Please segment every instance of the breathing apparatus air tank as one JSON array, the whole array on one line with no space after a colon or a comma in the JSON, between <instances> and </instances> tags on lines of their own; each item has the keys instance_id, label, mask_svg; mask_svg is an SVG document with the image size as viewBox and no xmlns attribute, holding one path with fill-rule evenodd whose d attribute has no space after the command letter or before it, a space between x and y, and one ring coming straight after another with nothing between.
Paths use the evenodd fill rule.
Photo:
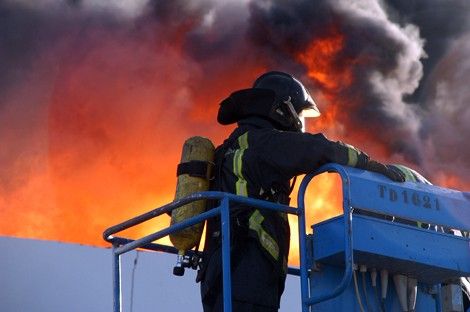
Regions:
<instances>
[{"instance_id":1,"label":"breathing apparatus air tank","mask_svg":"<svg viewBox=\"0 0 470 312\"><path fill-rule=\"evenodd\" d=\"M209 190L209 187L214 165L214 153L215 149L213 143L208 139L197 135L186 140L183 146L181 161L178 166L177 175L177 182L175 200L180 199L194 193ZM169 235L172 243L178 250L178 254L177 263L173 271L174 274L180 276L184 274L184 267L197 266L198 259L191 259L185 256L186 251L198 246L203 232L204 222L200 223ZM173 225L195 216L205 211L206 205L206 200L198 200L185 205L173 210L171 216L171 225Z\"/></svg>"}]
</instances>

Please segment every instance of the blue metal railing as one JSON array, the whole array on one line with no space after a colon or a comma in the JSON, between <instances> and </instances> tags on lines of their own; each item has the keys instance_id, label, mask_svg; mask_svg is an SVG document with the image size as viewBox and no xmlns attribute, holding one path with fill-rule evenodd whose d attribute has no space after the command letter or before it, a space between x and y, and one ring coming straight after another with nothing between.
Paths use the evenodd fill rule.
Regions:
<instances>
[{"instance_id":1,"label":"blue metal railing","mask_svg":"<svg viewBox=\"0 0 470 312\"><path fill-rule=\"evenodd\" d=\"M224 311L232 311L231 298L230 248L230 203L237 203L260 209L264 209L282 212L297 215L299 219L299 224L305 224L304 214L302 210L284 205L269 202L220 192L199 192L168 204L131 219L109 228L103 234L103 238L113 245L113 293L114 301L113 306L115 312L122 312L121 277L121 267L120 256L125 253L138 248L142 248L178 254L175 247L152 243L152 242L173 233L219 215L221 216L222 245L222 255ZM203 199L211 199L220 201L220 205L217 207L194 217L151 234L139 239L135 240L114 236L114 234L152 219L169 212L190 202ZM301 270L295 268L289 268L288 274L299 275ZM305 236L305 227L303 231L299 231L300 235Z\"/></svg>"},{"instance_id":2,"label":"blue metal railing","mask_svg":"<svg viewBox=\"0 0 470 312\"><path fill-rule=\"evenodd\" d=\"M120 255L137 248L141 248L177 254L177 249L171 246L157 244L152 242L173 233L219 215L221 216L222 243L223 292L224 302L224 311L231 312L231 283L230 262L230 203L237 203L256 208L277 211L298 216L299 248L300 268L288 267L288 274L300 276L302 312L307 312L313 304L327 300L340 294L350 282L352 277L353 254L352 249L352 234L351 209L349 203L349 190L346 186L350 183L346 168L335 164L329 164L306 176L300 186L298 196L298 208L291 207L266 201L220 192L203 192L195 193L187 197L180 199L109 228L103 234L103 238L113 245L113 280L114 312L122 312L121 281L121 270ZM330 293L311 297L309 290L309 278L311 261L307 258L307 241L305 211L305 196L308 185L313 177L327 171L333 171L339 173L343 181L343 203L344 217L345 265L344 275L340 283ZM167 213L190 202L202 199L211 199L221 201L219 206L199 215L139 239L135 240L118 237L113 235L124 230ZM195 251L187 251L191 254Z\"/></svg>"}]
</instances>

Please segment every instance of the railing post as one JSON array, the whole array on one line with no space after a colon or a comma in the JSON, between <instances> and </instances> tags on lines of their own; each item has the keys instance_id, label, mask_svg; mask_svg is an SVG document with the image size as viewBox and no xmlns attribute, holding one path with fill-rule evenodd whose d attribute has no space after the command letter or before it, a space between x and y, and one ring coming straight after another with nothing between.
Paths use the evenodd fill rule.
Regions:
<instances>
[{"instance_id":1,"label":"railing post","mask_svg":"<svg viewBox=\"0 0 470 312\"><path fill-rule=\"evenodd\" d=\"M306 298L309 298L308 279L309 272L307 266L306 244L306 240L305 227L306 225L304 209L299 207L299 220L298 224L299 230L299 242L300 264L301 286L302 308L302 312L307 312L310 310L309 306L306 302Z\"/></svg>"},{"instance_id":2,"label":"railing post","mask_svg":"<svg viewBox=\"0 0 470 312\"><path fill-rule=\"evenodd\" d=\"M307 312L311 309L307 301L309 297L309 290L307 261L306 246L306 235L305 230L306 226L305 213L305 195L306 189L311 179L314 178L312 174L305 176L299 188L298 197L297 210L298 220L299 242L300 269L301 296L302 312Z\"/></svg>"},{"instance_id":3,"label":"railing post","mask_svg":"<svg viewBox=\"0 0 470 312\"><path fill-rule=\"evenodd\" d=\"M113 245L112 251L113 257L113 268L112 266L113 272L113 311L116 312L121 312L122 310L122 303L121 280L121 256L120 254L116 254L115 250L118 246L117 245Z\"/></svg>"},{"instance_id":4,"label":"railing post","mask_svg":"<svg viewBox=\"0 0 470 312\"><path fill-rule=\"evenodd\" d=\"M229 201L227 197L223 197L221 205L221 219L222 241L222 252L223 286L223 304L224 312L231 312L232 310L231 280L230 243L230 222Z\"/></svg>"}]
</instances>

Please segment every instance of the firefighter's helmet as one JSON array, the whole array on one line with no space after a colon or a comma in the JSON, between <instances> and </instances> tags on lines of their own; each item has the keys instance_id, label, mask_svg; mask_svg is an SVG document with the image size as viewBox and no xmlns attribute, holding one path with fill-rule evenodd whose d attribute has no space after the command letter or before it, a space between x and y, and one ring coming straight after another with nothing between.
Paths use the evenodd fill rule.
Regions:
<instances>
[{"instance_id":1,"label":"firefighter's helmet","mask_svg":"<svg viewBox=\"0 0 470 312\"><path fill-rule=\"evenodd\" d=\"M249 116L260 116L272 120L280 130L297 131L302 131L302 123L299 116L300 112L306 117L318 117L320 113L314 101L307 90L300 81L291 75L283 72L275 71L271 71L262 75L256 79L251 89L240 90L233 93L226 99L221 104L218 115L218 121L222 124L231 124Z\"/></svg>"},{"instance_id":2,"label":"firefighter's helmet","mask_svg":"<svg viewBox=\"0 0 470 312\"><path fill-rule=\"evenodd\" d=\"M280 71L271 71L262 75L256 79L253 85L253 88L258 89L268 89L274 91L276 95L276 106L270 117L282 122L282 124L293 130L299 130L302 128L302 124L299 118L299 114L302 112L306 117L316 117L320 115L320 112L308 91L300 81L291 75Z\"/></svg>"},{"instance_id":3,"label":"firefighter's helmet","mask_svg":"<svg viewBox=\"0 0 470 312\"><path fill-rule=\"evenodd\" d=\"M297 114L306 109L309 110L313 110L312 115L320 116L320 113L314 101L307 90L301 82L291 75L280 71L271 71L262 75L256 79L253 85L253 88L260 88L273 90L278 98L284 101L290 101Z\"/></svg>"}]
</instances>

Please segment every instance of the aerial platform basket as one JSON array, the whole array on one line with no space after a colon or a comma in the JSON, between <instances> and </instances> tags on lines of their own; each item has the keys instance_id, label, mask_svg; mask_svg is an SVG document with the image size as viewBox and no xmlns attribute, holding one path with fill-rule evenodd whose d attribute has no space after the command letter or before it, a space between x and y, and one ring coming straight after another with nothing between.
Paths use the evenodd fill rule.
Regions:
<instances>
[{"instance_id":1,"label":"aerial platform basket","mask_svg":"<svg viewBox=\"0 0 470 312\"><path fill-rule=\"evenodd\" d=\"M303 179L299 191L297 208L220 192L201 192L173 202L107 229L102 236L113 245L114 312L121 312L120 255L136 248L178 253L174 247L152 243L158 239L212 217L221 216L224 311L231 312L230 238L230 203L240 203L260 209L284 212L298 216L300 268L289 268L288 274L300 276L301 292L299 305L303 311L359 311L352 281L354 264L361 264L378 270L385 269L392 274L404 274L417 279L419 283L416 311L445 311L440 293L440 284L461 276L470 276L470 239L388 220L381 215L398 217L453 229L470 231L470 194L429 185L408 182L395 183L380 175L335 164L328 164ZM313 234L306 234L305 201L307 186L315 176L326 172L337 172L341 178L343 198L343 215L313 225ZM189 202L203 199L219 200L219 206L192 218L136 240L114 236L118 232L169 212ZM399 311L397 295L392 289L386 303L388 311ZM364 288L366 293L371 293L370 286ZM293 306L292 311L300 309Z\"/></svg>"}]
</instances>

